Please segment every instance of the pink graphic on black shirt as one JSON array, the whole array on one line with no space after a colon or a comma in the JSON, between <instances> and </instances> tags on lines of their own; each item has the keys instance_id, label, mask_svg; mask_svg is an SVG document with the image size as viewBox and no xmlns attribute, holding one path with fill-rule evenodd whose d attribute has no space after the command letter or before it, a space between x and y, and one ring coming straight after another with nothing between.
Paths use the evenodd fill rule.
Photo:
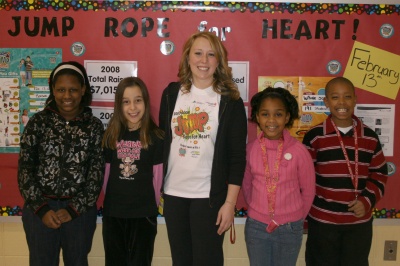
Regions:
<instances>
[{"instance_id":1,"label":"pink graphic on black shirt","mask_svg":"<svg viewBox=\"0 0 400 266\"><path fill-rule=\"evenodd\" d=\"M117 143L117 158L122 160L119 166L121 170L121 174L120 179L134 180L134 179L133 175L137 173L138 171L137 166L133 163L137 160L140 160L140 152L142 147L140 141L127 141L121 140L121 141Z\"/></svg>"}]
</instances>

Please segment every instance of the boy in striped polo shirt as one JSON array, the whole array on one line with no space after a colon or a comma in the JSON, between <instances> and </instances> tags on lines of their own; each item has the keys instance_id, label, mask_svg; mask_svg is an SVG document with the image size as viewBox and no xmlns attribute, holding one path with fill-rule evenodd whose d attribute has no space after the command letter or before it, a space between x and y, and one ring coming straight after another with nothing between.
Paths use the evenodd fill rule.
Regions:
<instances>
[{"instance_id":1,"label":"boy in striped polo shirt","mask_svg":"<svg viewBox=\"0 0 400 266\"><path fill-rule=\"evenodd\" d=\"M353 114L356 101L355 89L351 81L343 77L335 77L326 84L324 103L329 108L331 113L324 122L312 128L305 136L303 140L313 159L316 172L316 194L308 218L308 236L306 246L306 262L307 266L367 265L372 239L372 209L382 197L387 179L387 164L378 137L374 131L362 123L360 119Z\"/></svg>"}]
</instances>

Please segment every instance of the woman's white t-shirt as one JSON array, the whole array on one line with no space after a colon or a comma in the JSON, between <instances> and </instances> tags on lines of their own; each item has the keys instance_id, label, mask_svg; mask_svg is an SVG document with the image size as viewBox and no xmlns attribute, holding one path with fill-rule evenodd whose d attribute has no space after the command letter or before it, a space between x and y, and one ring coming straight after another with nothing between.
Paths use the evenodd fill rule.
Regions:
<instances>
[{"instance_id":1,"label":"woman's white t-shirt","mask_svg":"<svg viewBox=\"0 0 400 266\"><path fill-rule=\"evenodd\" d=\"M164 189L164 193L175 196L189 198L209 198L211 183L211 171L214 153L214 148L218 127L218 116L220 101L220 95L214 91L211 87L204 89L198 89L193 84L189 92L184 93L181 89L178 95L171 121L172 137L172 141L168 163L168 167Z\"/></svg>"}]
</instances>

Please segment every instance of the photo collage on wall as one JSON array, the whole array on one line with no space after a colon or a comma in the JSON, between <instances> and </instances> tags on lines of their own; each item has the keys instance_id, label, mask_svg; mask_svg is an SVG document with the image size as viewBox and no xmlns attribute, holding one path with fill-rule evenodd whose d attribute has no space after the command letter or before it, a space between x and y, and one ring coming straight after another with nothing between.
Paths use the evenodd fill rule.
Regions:
<instances>
[{"instance_id":1,"label":"photo collage on wall","mask_svg":"<svg viewBox=\"0 0 400 266\"><path fill-rule=\"evenodd\" d=\"M51 72L54 67L62 61L62 50L51 48L38 49L34 48L0 48L0 153L15 153L19 152L20 137L30 117L35 113L43 109L46 100L49 94L48 81Z\"/></svg>"}]
</instances>

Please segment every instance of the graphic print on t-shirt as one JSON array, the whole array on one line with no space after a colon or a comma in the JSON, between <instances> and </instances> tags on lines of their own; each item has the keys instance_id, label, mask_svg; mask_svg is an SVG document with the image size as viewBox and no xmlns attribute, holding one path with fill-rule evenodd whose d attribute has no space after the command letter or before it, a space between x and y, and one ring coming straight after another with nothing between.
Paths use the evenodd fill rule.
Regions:
<instances>
[{"instance_id":1,"label":"graphic print on t-shirt","mask_svg":"<svg viewBox=\"0 0 400 266\"><path fill-rule=\"evenodd\" d=\"M211 121L212 117L210 117L209 113L210 111L215 112L217 109L217 102L200 102L195 100L190 103L193 105L184 110L175 111L173 115L174 132L176 136L181 138L185 141L180 142L179 152L179 156L183 157L188 156L195 158L200 156L200 146L203 139L209 141L212 137L210 133L213 124Z\"/></svg>"},{"instance_id":2,"label":"graphic print on t-shirt","mask_svg":"<svg viewBox=\"0 0 400 266\"><path fill-rule=\"evenodd\" d=\"M179 93L171 118L172 139L168 163L168 167L164 187L164 192L170 195L188 198L205 198L209 197L211 182L211 171L213 163L215 145L218 128L220 102L221 96L210 87L205 89L199 89L192 85L190 92L185 92ZM179 165L179 167L174 166Z\"/></svg>"},{"instance_id":3,"label":"graphic print on t-shirt","mask_svg":"<svg viewBox=\"0 0 400 266\"><path fill-rule=\"evenodd\" d=\"M135 161L140 160L140 152L142 147L140 141L126 141L122 140L117 143L117 158L121 160L119 167L121 170L121 176L118 177L121 179L130 180L134 180L133 175L137 173L138 171Z\"/></svg>"}]
</instances>

